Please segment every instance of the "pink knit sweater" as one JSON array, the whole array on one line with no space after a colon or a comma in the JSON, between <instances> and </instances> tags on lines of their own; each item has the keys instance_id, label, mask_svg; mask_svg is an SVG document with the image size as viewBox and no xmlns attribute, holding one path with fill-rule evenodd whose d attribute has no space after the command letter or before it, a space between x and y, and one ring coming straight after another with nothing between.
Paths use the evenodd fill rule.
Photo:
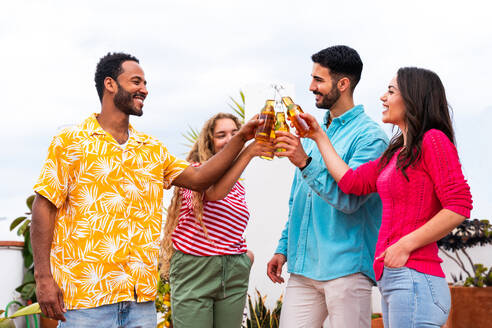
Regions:
<instances>
[{"instance_id":1,"label":"pink knit sweater","mask_svg":"<svg viewBox=\"0 0 492 328\"><path fill-rule=\"evenodd\" d=\"M343 192L360 195L378 192L381 198L383 206L382 221L375 252L376 257L402 237L417 229L431 219L442 209L447 209L469 218L472 207L472 201L469 187L462 173L456 148L443 132L433 129L426 132L423 138L421 158L415 165L411 165L406 171L409 181L406 180L401 171L396 169L397 151L383 171L379 171L379 159L362 165L355 170L349 169L338 184ZM440 264L443 260L439 259L437 243L433 242L412 252L405 266L434 276L445 277ZM384 259L374 261L375 279L380 280L383 271Z\"/></svg>"}]
</instances>

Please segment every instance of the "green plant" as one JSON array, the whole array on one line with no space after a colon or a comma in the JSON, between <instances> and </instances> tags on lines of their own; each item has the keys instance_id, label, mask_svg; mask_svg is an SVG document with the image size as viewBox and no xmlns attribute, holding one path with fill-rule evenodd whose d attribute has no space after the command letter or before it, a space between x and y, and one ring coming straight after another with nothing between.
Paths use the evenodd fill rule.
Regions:
<instances>
[{"instance_id":1,"label":"green plant","mask_svg":"<svg viewBox=\"0 0 492 328\"><path fill-rule=\"evenodd\" d=\"M265 305L266 296L262 296L258 290L255 291L257 295L255 304L253 305L250 295L248 293L248 299L249 315L246 322L246 328L278 328L282 304L282 296L277 300L276 305L274 309L270 311Z\"/></svg>"},{"instance_id":2,"label":"green plant","mask_svg":"<svg viewBox=\"0 0 492 328\"><path fill-rule=\"evenodd\" d=\"M452 274L453 281L456 283L461 282L466 286L473 286L477 287L492 286L492 267L489 269L482 264L475 264L466 249L478 246L482 246L492 244L492 231L491 226L488 220L482 220L474 219L464 221L450 233L437 242L438 246L442 253L455 262L466 275L466 277L463 282L463 277L461 272L459 276ZM464 264L468 261L468 265Z\"/></svg>"},{"instance_id":3,"label":"green plant","mask_svg":"<svg viewBox=\"0 0 492 328\"><path fill-rule=\"evenodd\" d=\"M199 131L188 125L188 130L184 133L182 133L182 136L186 139L187 143L181 143L186 147L191 149L193 145L197 139L199 135Z\"/></svg>"},{"instance_id":4,"label":"green plant","mask_svg":"<svg viewBox=\"0 0 492 328\"><path fill-rule=\"evenodd\" d=\"M242 124L244 124L245 120L245 96L242 90L240 90L239 93L240 94L241 102L237 101L233 97L229 97L232 102L232 104L228 104L234 112L240 119Z\"/></svg>"},{"instance_id":5,"label":"green plant","mask_svg":"<svg viewBox=\"0 0 492 328\"><path fill-rule=\"evenodd\" d=\"M24 246L22 252L25 267L26 271L24 275L23 282L16 290L21 294L21 296L28 304L36 302L36 287L34 277L34 270L33 255L30 238L30 233L32 206L35 196L31 195L26 200L26 204L29 210L24 215L17 218L10 224L10 232L17 228L17 235L24 237Z\"/></svg>"},{"instance_id":6,"label":"green plant","mask_svg":"<svg viewBox=\"0 0 492 328\"><path fill-rule=\"evenodd\" d=\"M161 313L161 318L162 320L158 322L157 328L169 327L173 327L171 315L170 291L170 287L169 282L161 277L158 283L157 294L155 302L156 308L157 313Z\"/></svg>"},{"instance_id":7,"label":"green plant","mask_svg":"<svg viewBox=\"0 0 492 328\"><path fill-rule=\"evenodd\" d=\"M228 104L235 114L239 117L240 121L244 124L245 120L245 97L244 93L240 90L239 92L241 100L240 101L236 100L232 97L229 97L232 102ZM186 147L191 149L193 145L197 139L199 135L200 131L188 125L188 130L181 135L186 139L186 143L181 143Z\"/></svg>"}]
</instances>

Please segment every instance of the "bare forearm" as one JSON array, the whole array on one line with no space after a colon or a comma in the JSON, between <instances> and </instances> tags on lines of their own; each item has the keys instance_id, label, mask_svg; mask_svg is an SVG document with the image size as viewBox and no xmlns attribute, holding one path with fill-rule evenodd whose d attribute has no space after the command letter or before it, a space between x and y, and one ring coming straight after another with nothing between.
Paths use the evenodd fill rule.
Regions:
<instances>
[{"instance_id":1,"label":"bare forearm","mask_svg":"<svg viewBox=\"0 0 492 328\"><path fill-rule=\"evenodd\" d=\"M224 149L209 159L209 160L198 167L189 166L174 180L172 184L179 187L182 187L196 191L203 192L205 191L221 177L231 165L244 144L244 140L236 135L231 140L224 148Z\"/></svg>"},{"instance_id":2,"label":"bare forearm","mask_svg":"<svg viewBox=\"0 0 492 328\"><path fill-rule=\"evenodd\" d=\"M33 211L31 225L31 242L33 251L35 274L35 280L52 277L50 265L50 254L53 235L56 212L56 207L49 201L41 195L37 194L33 203Z\"/></svg>"},{"instance_id":3,"label":"bare forearm","mask_svg":"<svg viewBox=\"0 0 492 328\"><path fill-rule=\"evenodd\" d=\"M322 132L315 140L324 162L328 170L335 181L338 182L344 175L349 169L349 167L340 157L337 153L327 135Z\"/></svg>"},{"instance_id":4,"label":"bare forearm","mask_svg":"<svg viewBox=\"0 0 492 328\"><path fill-rule=\"evenodd\" d=\"M227 144L223 149L198 168L192 167L187 168L174 180L172 184L179 187L183 187L197 191L205 191L222 176L231 165L243 147L246 141L251 139L254 137L255 129L262 121L257 119L257 114L255 117L242 126L240 130Z\"/></svg>"},{"instance_id":5,"label":"bare forearm","mask_svg":"<svg viewBox=\"0 0 492 328\"><path fill-rule=\"evenodd\" d=\"M200 175L200 183L206 188L210 187L214 183L221 177L232 164L239 153L243 147L245 142L239 134L232 138L228 144L219 152L212 157L206 162L198 168Z\"/></svg>"},{"instance_id":6,"label":"bare forearm","mask_svg":"<svg viewBox=\"0 0 492 328\"><path fill-rule=\"evenodd\" d=\"M226 196L237 181L248 164L252 158L249 152L245 149L238 157L234 162L232 166L221 179L207 190L205 194L206 199L212 201L222 199Z\"/></svg>"},{"instance_id":7,"label":"bare forearm","mask_svg":"<svg viewBox=\"0 0 492 328\"><path fill-rule=\"evenodd\" d=\"M442 209L430 220L422 226L402 238L401 240L411 252L412 251L434 242L444 237L458 225L465 220L465 217L452 211L446 209Z\"/></svg>"}]
</instances>

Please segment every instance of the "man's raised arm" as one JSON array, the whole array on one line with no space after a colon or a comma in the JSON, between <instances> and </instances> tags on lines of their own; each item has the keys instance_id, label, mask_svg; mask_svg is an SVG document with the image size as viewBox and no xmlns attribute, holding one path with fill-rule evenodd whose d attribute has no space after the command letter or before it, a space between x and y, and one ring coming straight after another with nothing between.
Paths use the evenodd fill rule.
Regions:
<instances>
[{"instance_id":1,"label":"man's raised arm","mask_svg":"<svg viewBox=\"0 0 492 328\"><path fill-rule=\"evenodd\" d=\"M197 191L204 191L207 189L221 177L228 170L243 147L245 142L253 138L256 128L260 123L256 115L255 117L242 126L239 131L222 150L213 156L199 167L188 166L177 178L175 178L172 184L176 186L183 187Z\"/></svg>"}]
</instances>

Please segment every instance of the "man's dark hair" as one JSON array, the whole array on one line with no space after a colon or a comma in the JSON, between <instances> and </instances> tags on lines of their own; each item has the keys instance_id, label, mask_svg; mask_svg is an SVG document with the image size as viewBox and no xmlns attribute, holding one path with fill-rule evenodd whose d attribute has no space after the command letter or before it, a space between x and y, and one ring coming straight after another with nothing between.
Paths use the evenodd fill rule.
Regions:
<instances>
[{"instance_id":1,"label":"man's dark hair","mask_svg":"<svg viewBox=\"0 0 492 328\"><path fill-rule=\"evenodd\" d=\"M345 77L349 78L352 92L353 92L360 79L363 66L362 60L356 50L344 45L336 45L322 50L315 54L311 57L314 63L317 63L324 67L329 69L332 76L338 81L340 78Z\"/></svg>"},{"instance_id":2,"label":"man's dark hair","mask_svg":"<svg viewBox=\"0 0 492 328\"><path fill-rule=\"evenodd\" d=\"M101 102L103 97L104 89L104 81L106 77L111 77L116 81L117 78L123 71L121 66L123 62L128 61L134 61L139 64L139 60L135 57L131 55L119 52L117 53L112 53L108 52L105 56L101 58L97 65L94 79L96 88Z\"/></svg>"}]
</instances>

